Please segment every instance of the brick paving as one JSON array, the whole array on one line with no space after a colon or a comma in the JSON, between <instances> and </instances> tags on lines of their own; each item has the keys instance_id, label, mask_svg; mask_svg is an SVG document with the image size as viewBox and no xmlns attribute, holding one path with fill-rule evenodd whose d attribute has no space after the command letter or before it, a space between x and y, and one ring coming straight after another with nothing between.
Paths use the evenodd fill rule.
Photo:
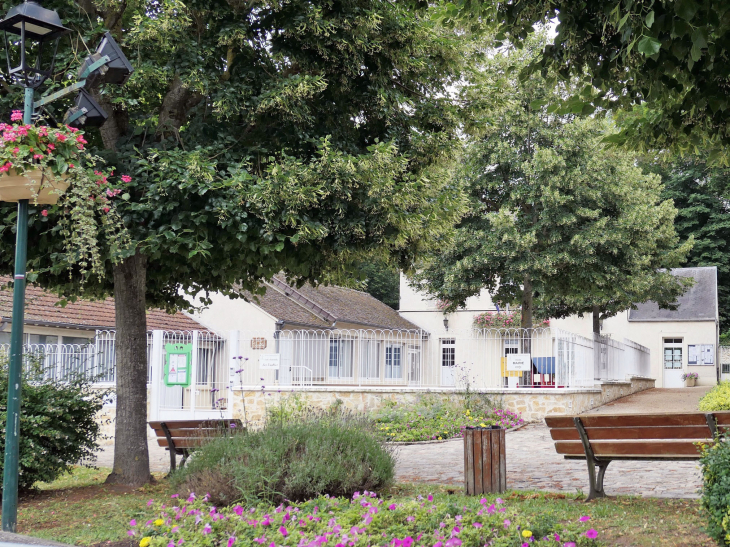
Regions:
<instances>
[{"instance_id":1,"label":"brick paving","mask_svg":"<svg viewBox=\"0 0 730 547\"><path fill-rule=\"evenodd\" d=\"M519 430L506 432L507 483L508 489L531 489L561 492L588 491L588 477L585 461L565 460L556 453L547 427L541 424L531 424ZM701 480L698 464L694 462L612 462L607 469L604 484L607 495L633 495L645 497L685 498L697 498ZM445 443L401 446L396 471L398 481L449 484L463 488L463 443L460 439Z\"/></svg>"}]
</instances>

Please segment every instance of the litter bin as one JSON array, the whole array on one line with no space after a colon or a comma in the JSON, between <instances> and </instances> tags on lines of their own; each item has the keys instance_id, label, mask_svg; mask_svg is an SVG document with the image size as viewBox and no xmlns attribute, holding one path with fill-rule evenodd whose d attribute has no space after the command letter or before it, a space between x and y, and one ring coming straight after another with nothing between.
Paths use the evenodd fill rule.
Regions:
<instances>
[{"instance_id":1,"label":"litter bin","mask_svg":"<svg viewBox=\"0 0 730 547\"><path fill-rule=\"evenodd\" d=\"M500 493L506 491L506 469L505 430L497 425L488 427L466 427L464 434L464 464L465 490L467 495L475 495L485 493Z\"/></svg>"}]
</instances>

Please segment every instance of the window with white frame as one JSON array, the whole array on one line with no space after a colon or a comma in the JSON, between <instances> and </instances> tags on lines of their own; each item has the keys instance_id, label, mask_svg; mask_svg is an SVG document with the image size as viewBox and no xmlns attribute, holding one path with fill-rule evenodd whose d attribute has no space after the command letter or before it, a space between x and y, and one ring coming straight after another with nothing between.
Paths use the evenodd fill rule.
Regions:
<instances>
[{"instance_id":1,"label":"window with white frame","mask_svg":"<svg viewBox=\"0 0 730 547\"><path fill-rule=\"evenodd\" d=\"M387 344L385 350L385 378L394 379L402 379L402 345L398 344Z\"/></svg>"},{"instance_id":2,"label":"window with white frame","mask_svg":"<svg viewBox=\"0 0 730 547\"><path fill-rule=\"evenodd\" d=\"M664 369L682 369L682 338L665 338L663 345L663 363Z\"/></svg>"},{"instance_id":3,"label":"window with white frame","mask_svg":"<svg viewBox=\"0 0 730 547\"><path fill-rule=\"evenodd\" d=\"M353 340L333 339L330 340L329 363L329 378L348 378L352 377Z\"/></svg>"},{"instance_id":4,"label":"window with white frame","mask_svg":"<svg viewBox=\"0 0 730 547\"><path fill-rule=\"evenodd\" d=\"M446 339L441 339L441 365L444 367L455 367L455 338L448 338Z\"/></svg>"}]
</instances>

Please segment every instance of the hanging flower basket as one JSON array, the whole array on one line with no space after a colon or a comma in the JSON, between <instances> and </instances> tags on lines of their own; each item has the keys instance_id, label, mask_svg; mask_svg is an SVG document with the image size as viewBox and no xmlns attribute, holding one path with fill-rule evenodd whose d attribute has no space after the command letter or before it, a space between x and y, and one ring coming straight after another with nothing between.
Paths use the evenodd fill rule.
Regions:
<instances>
[{"instance_id":1,"label":"hanging flower basket","mask_svg":"<svg viewBox=\"0 0 730 547\"><path fill-rule=\"evenodd\" d=\"M69 185L67 174L61 175L49 175L38 169L33 169L23 172L19 172L14 169L9 169L7 174L0 176L0 201L15 202L25 199L38 204L56 204L61 194L65 192Z\"/></svg>"},{"instance_id":2,"label":"hanging flower basket","mask_svg":"<svg viewBox=\"0 0 730 547\"><path fill-rule=\"evenodd\" d=\"M0 123L0 202L12 202L27 199L31 206L49 205L39 211L38 222L51 223L59 228L59 235L65 239L66 259L70 267L76 268L84 277L93 273L100 276L104 273L100 243L102 238L115 253L121 253L129 246L129 238L120 215L115 211L114 202L119 195L130 197L121 189L132 180L128 175L114 176L113 169L105 169L103 160L88 153L83 132L68 126L54 127L20 123L23 117L21 111L13 111L11 118L12 124Z\"/></svg>"}]
</instances>

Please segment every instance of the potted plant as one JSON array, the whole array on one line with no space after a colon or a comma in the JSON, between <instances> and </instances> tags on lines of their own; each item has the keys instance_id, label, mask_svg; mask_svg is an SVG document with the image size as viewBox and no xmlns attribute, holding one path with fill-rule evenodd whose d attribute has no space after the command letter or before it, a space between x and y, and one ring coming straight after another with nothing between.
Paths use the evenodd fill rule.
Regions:
<instances>
[{"instance_id":1,"label":"potted plant","mask_svg":"<svg viewBox=\"0 0 730 547\"><path fill-rule=\"evenodd\" d=\"M681 377L684 382L686 387L694 387L699 376L697 372L690 372L684 373Z\"/></svg>"}]
</instances>

